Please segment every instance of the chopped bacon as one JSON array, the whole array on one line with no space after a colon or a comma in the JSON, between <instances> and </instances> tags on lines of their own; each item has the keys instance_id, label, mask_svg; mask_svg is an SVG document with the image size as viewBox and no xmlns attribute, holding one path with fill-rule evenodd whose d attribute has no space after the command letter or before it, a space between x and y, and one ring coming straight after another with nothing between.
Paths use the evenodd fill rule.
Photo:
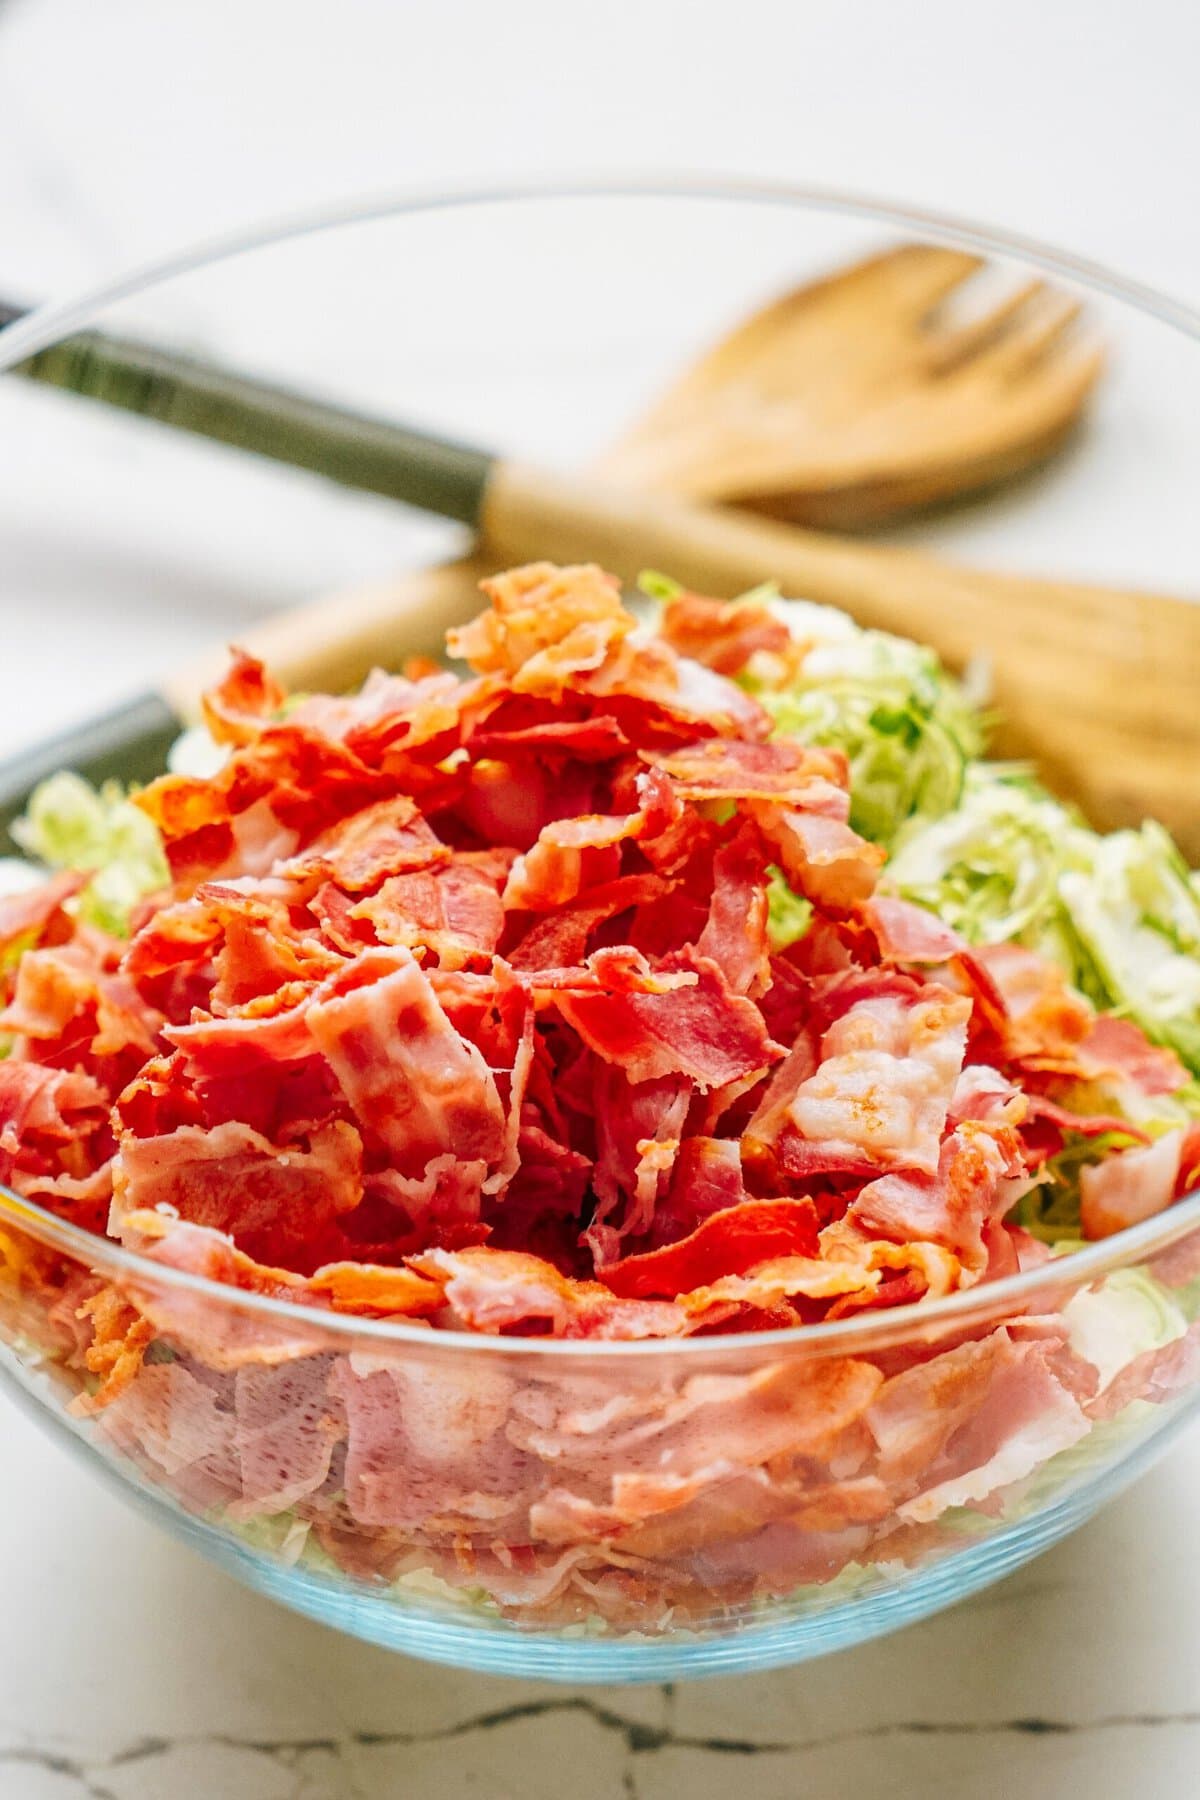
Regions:
<instances>
[{"instance_id":1,"label":"chopped bacon","mask_svg":"<svg viewBox=\"0 0 1200 1800\"><path fill-rule=\"evenodd\" d=\"M570 903L590 883L615 878L618 872L613 860L624 844L659 838L683 815L682 805L661 773L650 769L637 778L637 811L624 814L591 814L552 821L543 827L534 845L514 862L502 897L507 908L546 912Z\"/></svg>"},{"instance_id":2,"label":"chopped bacon","mask_svg":"<svg viewBox=\"0 0 1200 1800\"><path fill-rule=\"evenodd\" d=\"M665 751L642 752L645 761L667 772L679 797L696 803L724 800L757 800L822 815L844 823L849 818L848 767L843 752L810 747L784 741L761 743L717 738Z\"/></svg>"},{"instance_id":3,"label":"chopped bacon","mask_svg":"<svg viewBox=\"0 0 1200 1800\"><path fill-rule=\"evenodd\" d=\"M749 600L721 601L688 592L673 597L663 608L660 630L665 640L683 655L705 664L719 673L732 676L741 673L755 653L763 651L785 656L792 644L789 626L773 615L767 606Z\"/></svg>"},{"instance_id":4,"label":"chopped bacon","mask_svg":"<svg viewBox=\"0 0 1200 1800\"><path fill-rule=\"evenodd\" d=\"M431 1159L450 1152L465 1160L478 1158L490 1167L498 1163L504 1144L504 1112L494 1078L479 1050L454 1029L424 972L408 950L366 950L326 994L306 1009L306 1026L332 1068L364 1133L387 1149L401 1174L421 1175Z\"/></svg>"},{"instance_id":5,"label":"chopped bacon","mask_svg":"<svg viewBox=\"0 0 1200 1800\"><path fill-rule=\"evenodd\" d=\"M882 955L889 961L919 964L944 964L965 949L964 941L934 915L910 902L884 895L874 895L863 903L861 913L875 935Z\"/></svg>"},{"instance_id":6,"label":"chopped bacon","mask_svg":"<svg viewBox=\"0 0 1200 1800\"><path fill-rule=\"evenodd\" d=\"M12 894L0 896L0 953L24 943L32 944L49 939L60 943L71 927L64 913L65 904L85 887L89 878L88 872L60 871L45 882Z\"/></svg>"},{"instance_id":7,"label":"chopped bacon","mask_svg":"<svg viewBox=\"0 0 1200 1800\"><path fill-rule=\"evenodd\" d=\"M766 861L756 835L747 827L722 847L713 858L712 873L713 885L707 920L696 946L699 953L718 964L733 992L758 998L770 984L767 875Z\"/></svg>"},{"instance_id":8,"label":"chopped bacon","mask_svg":"<svg viewBox=\"0 0 1200 1800\"><path fill-rule=\"evenodd\" d=\"M783 1052L768 1036L758 1009L748 999L732 991L717 963L686 949L662 960L661 969L666 976L683 975L692 979L661 994L635 992L556 995L557 1009L590 1048L605 1060L621 1067L632 1081L648 1081L681 1074L705 1090L720 1087L770 1066Z\"/></svg>"},{"instance_id":9,"label":"chopped bacon","mask_svg":"<svg viewBox=\"0 0 1200 1800\"><path fill-rule=\"evenodd\" d=\"M356 811L327 828L301 853L285 862L279 872L280 877L294 884L309 884L309 891L329 881L350 894L373 890L385 877L446 864L452 855L425 821L411 797L401 794Z\"/></svg>"},{"instance_id":10,"label":"chopped bacon","mask_svg":"<svg viewBox=\"0 0 1200 1800\"><path fill-rule=\"evenodd\" d=\"M478 755L507 759L526 752L539 759L562 756L584 761L607 761L629 752L634 747L616 718L602 714L597 716L562 719L551 718L525 726L498 728L493 717L483 728L471 733L468 740L471 750Z\"/></svg>"},{"instance_id":11,"label":"chopped bacon","mask_svg":"<svg viewBox=\"0 0 1200 1800\"><path fill-rule=\"evenodd\" d=\"M620 1298L598 1283L569 1280L550 1264L530 1255L485 1248L456 1252L433 1250L411 1260L418 1272L445 1283L445 1298L457 1318L466 1328L493 1334L523 1330L563 1336L619 1339L680 1335L688 1329L686 1316L668 1303Z\"/></svg>"},{"instance_id":12,"label":"chopped bacon","mask_svg":"<svg viewBox=\"0 0 1200 1800\"><path fill-rule=\"evenodd\" d=\"M653 873L630 874L587 889L583 896L553 912L539 915L507 955L514 969L536 971L584 963L587 957L589 944L597 928L618 915L671 896L677 884Z\"/></svg>"},{"instance_id":13,"label":"chopped bacon","mask_svg":"<svg viewBox=\"0 0 1200 1800\"><path fill-rule=\"evenodd\" d=\"M339 1217L357 1206L362 1196L362 1146L356 1130L340 1120L312 1134L311 1141L280 1148L235 1120L210 1129L183 1125L171 1134L145 1139L124 1136L115 1166L114 1224L117 1228L126 1213L168 1204L181 1219L226 1233L254 1260L273 1254L304 1273L328 1258Z\"/></svg>"},{"instance_id":14,"label":"chopped bacon","mask_svg":"<svg viewBox=\"0 0 1200 1800\"><path fill-rule=\"evenodd\" d=\"M1146 1095L1170 1094L1185 1085L1190 1077L1177 1056L1171 1049L1150 1043L1143 1030L1130 1020L1109 1015L1096 1018L1078 1050L1081 1073L1092 1079L1115 1075L1126 1077Z\"/></svg>"},{"instance_id":15,"label":"chopped bacon","mask_svg":"<svg viewBox=\"0 0 1200 1800\"><path fill-rule=\"evenodd\" d=\"M285 1512L321 1487L329 1473L335 1449L344 1436L344 1422L330 1392L331 1356L319 1355L296 1359L278 1367L238 1369L234 1383L234 1440L241 1480L241 1497L231 1510L234 1517L260 1517Z\"/></svg>"},{"instance_id":16,"label":"chopped bacon","mask_svg":"<svg viewBox=\"0 0 1200 1800\"><path fill-rule=\"evenodd\" d=\"M943 1143L936 1173L891 1173L863 1187L846 1214L866 1233L905 1244L925 1240L942 1245L956 1254L964 1270L964 1278L978 1279L989 1263L984 1230L1007 1205L1003 1179L1020 1171L1015 1135L1009 1127L991 1128L965 1121Z\"/></svg>"},{"instance_id":17,"label":"chopped bacon","mask_svg":"<svg viewBox=\"0 0 1200 1800\"><path fill-rule=\"evenodd\" d=\"M1004 944L963 951L958 959L975 981L978 998L1001 1042L1006 1059L1027 1068L1076 1075L1079 1071L1079 1048L1092 1028L1094 1013L1086 1001L1068 988L1064 976L1055 965L1018 945Z\"/></svg>"},{"instance_id":18,"label":"chopped bacon","mask_svg":"<svg viewBox=\"0 0 1200 1800\"><path fill-rule=\"evenodd\" d=\"M837 913L853 909L869 898L885 856L883 849L858 836L841 818L824 812L803 812L771 802L751 801L749 806L791 886L818 905Z\"/></svg>"},{"instance_id":19,"label":"chopped bacon","mask_svg":"<svg viewBox=\"0 0 1200 1800\"><path fill-rule=\"evenodd\" d=\"M273 679L260 661L243 651L234 649L230 666L220 683L203 696L202 703L204 720L210 734L218 743L242 746L252 742L279 711L286 697L285 690Z\"/></svg>"},{"instance_id":20,"label":"chopped bacon","mask_svg":"<svg viewBox=\"0 0 1200 1800\"><path fill-rule=\"evenodd\" d=\"M936 1172L942 1134L962 1062L970 1001L931 983L910 990L857 998L829 1025L815 1051L806 1043L794 1052L794 1076L785 1089L772 1091L747 1129L748 1142L773 1154L786 1169L810 1175L818 1170L893 1168ZM836 977L829 993L853 993Z\"/></svg>"},{"instance_id":21,"label":"chopped bacon","mask_svg":"<svg viewBox=\"0 0 1200 1800\"><path fill-rule=\"evenodd\" d=\"M450 631L447 642L450 654L468 661L477 672L508 677L515 692L559 694L579 672L596 669L633 628L634 620L622 605L618 581L594 566L561 569L539 562L481 583L491 605L469 625Z\"/></svg>"},{"instance_id":22,"label":"chopped bacon","mask_svg":"<svg viewBox=\"0 0 1200 1800\"><path fill-rule=\"evenodd\" d=\"M710 1284L724 1275L741 1275L776 1257L817 1255L819 1247L816 1210L810 1199L751 1201L708 1216L691 1235L674 1244L625 1259L602 1270L601 1279L614 1293L629 1298L672 1297Z\"/></svg>"},{"instance_id":23,"label":"chopped bacon","mask_svg":"<svg viewBox=\"0 0 1200 1800\"><path fill-rule=\"evenodd\" d=\"M376 892L357 901L344 915L347 921L365 921L381 944L423 947L435 955L442 966L451 968L490 960L504 930L505 912L495 883L485 872L462 858L444 865L389 877Z\"/></svg>"},{"instance_id":24,"label":"chopped bacon","mask_svg":"<svg viewBox=\"0 0 1200 1800\"><path fill-rule=\"evenodd\" d=\"M164 775L135 796L136 802L159 828L173 877L186 885L226 874L265 876L276 862L294 853L301 839L314 837L333 822L395 792L393 781L341 744L293 720L269 726L254 743L236 751L217 774L207 780L177 775Z\"/></svg>"},{"instance_id":25,"label":"chopped bacon","mask_svg":"<svg viewBox=\"0 0 1200 1800\"><path fill-rule=\"evenodd\" d=\"M1142 1221L1167 1208L1176 1196L1184 1135L1181 1129L1174 1129L1148 1145L1111 1154L1097 1163L1085 1165L1080 1171L1081 1221L1084 1236L1095 1240Z\"/></svg>"}]
</instances>

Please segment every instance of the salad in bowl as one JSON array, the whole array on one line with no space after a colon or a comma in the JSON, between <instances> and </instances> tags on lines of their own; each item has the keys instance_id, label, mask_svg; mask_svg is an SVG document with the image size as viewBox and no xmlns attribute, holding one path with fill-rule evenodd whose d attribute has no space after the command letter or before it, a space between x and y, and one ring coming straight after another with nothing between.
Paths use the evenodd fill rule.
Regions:
<instances>
[{"instance_id":1,"label":"salad in bowl","mask_svg":"<svg viewBox=\"0 0 1200 1800\"><path fill-rule=\"evenodd\" d=\"M986 716L929 651L765 588L723 603L650 575L635 607L601 569L537 564L487 580L480 616L449 634L449 662L374 673L357 693L286 695L260 663L238 654L166 773L137 793L58 775L32 796L0 915L0 1367L88 1453L207 1551L290 1603L383 1642L478 1666L553 1674L651 1676L801 1657L900 1622L994 1578L1071 1527L1168 1438L1200 1381L1200 942L1200 893L1158 826L1100 837L1024 768L985 761Z\"/></svg>"}]
</instances>

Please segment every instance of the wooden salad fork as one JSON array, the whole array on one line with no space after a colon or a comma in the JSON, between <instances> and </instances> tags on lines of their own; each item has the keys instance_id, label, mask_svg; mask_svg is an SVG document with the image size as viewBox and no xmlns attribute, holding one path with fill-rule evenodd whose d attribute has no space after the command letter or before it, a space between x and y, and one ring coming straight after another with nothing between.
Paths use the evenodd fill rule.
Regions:
<instances>
[{"instance_id":1,"label":"wooden salad fork","mask_svg":"<svg viewBox=\"0 0 1200 1800\"><path fill-rule=\"evenodd\" d=\"M1082 303L1041 281L1028 282L964 322L948 306L984 267L981 257L932 245L904 245L793 290L756 313L687 370L593 469L598 475L640 490L732 504L818 526L855 529L1001 482L1051 457L1074 428L1104 366L1103 348L1095 333L1080 328Z\"/></svg>"},{"instance_id":2,"label":"wooden salad fork","mask_svg":"<svg viewBox=\"0 0 1200 1800\"><path fill-rule=\"evenodd\" d=\"M1191 858L1200 858L1196 771L1200 766L1200 611L1184 599L970 569L919 554L636 489L617 457L606 461L608 481L521 468L482 451L361 415L154 347L91 333L52 346L23 364L20 372L182 428L467 522L479 533L480 553L468 562L412 573L371 590L329 596L248 630L242 640L292 688L351 686L375 663L394 666L410 651L436 652L444 629L478 609L477 578L511 561L595 559L629 581L645 566L662 568L701 590L728 596L774 578L785 593L842 606L862 623L929 643L955 670L982 658L991 671L1003 753L1036 757L1050 781L1104 827L1159 817ZM1074 325L1073 303L1053 301L1040 286L970 328L937 324L935 309L975 261L940 250L895 253L885 262L909 274L908 316L929 320L930 353L975 369L973 379L996 382L1007 368L1044 358L1094 382L1098 365L1094 347L1066 350ZM27 752L0 768L0 834L20 811L31 786L58 767L141 780L156 772L171 738L198 715L199 695L220 671L225 654L214 649L127 706Z\"/></svg>"}]
</instances>

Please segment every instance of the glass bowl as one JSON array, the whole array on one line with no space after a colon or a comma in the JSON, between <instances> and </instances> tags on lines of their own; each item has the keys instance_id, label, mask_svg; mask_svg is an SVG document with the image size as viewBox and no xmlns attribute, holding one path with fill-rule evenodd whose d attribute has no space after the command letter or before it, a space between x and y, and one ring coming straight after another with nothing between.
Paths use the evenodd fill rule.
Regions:
<instances>
[{"instance_id":1,"label":"glass bowl","mask_svg":"<svg viewBox=\"0 0 1200 1800\"><path fill-rule=\"evenodd\" d=\"M467 1667L576 1681L658 1680L792 1662L867 1639L972 1593L1053 1544L1137 1475L1181 1427L1200 1392L1200 1196L1082 1253L936 1301L793 1331L618 1345L486 1338L327 1314L151 1263L0 1190L0 1371L16 1398L142 1509L261 1591L366 1640ZM600 445L688 354L769 293L884 240L911 237L986 251L1016 275L1041 270L1087 295L1113 347L1113 372L1071 454L1005 493L898 531L985 561L1132 586L1185 589L1194 571L1186 521L1200 465L1200 366L1196 321L1168 301L1034 245L840 196L779 190L678 186L396 198L185 256L87 299L40 313L0 338L0 369L86 325L186 344L245 368L533 460L572 463ZM16 667L3 735L12 746L144 682L158 661L335 582L376 578L460 544L461 530L54 394L3 383L0 552L17 551ZM133 1309L145 1358L118 1398L98 1409L91 1396ZM46 628L71 620L74 655L45 656Z\"/></svg>"}]
</instances>

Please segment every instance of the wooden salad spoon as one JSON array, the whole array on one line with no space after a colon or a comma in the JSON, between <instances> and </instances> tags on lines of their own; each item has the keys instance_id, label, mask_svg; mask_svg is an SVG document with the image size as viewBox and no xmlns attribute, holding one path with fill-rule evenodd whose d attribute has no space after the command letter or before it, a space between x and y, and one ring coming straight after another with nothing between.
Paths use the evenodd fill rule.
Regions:
<instances>
[{"instance_id":1,"label":"wooden salad spoon","mask_svg":"<svg viewBox=\"0 0 1200 1800\"><path fill-rule=\"evenodd\" d=\"M995 485L1051 457L1072 431L1103 368L1104 352L1096 334L1078 329L1083 303L1036 279L1014 290L965 323L952 317L948 304L985 267L980 257L949 248L914 243L889 250L791 292L757 312L693 364L595 466L593 474L639 490L728 503L796 521L843 530L871 526L909 511Z\"/></svg>"},{"instance_id":2,"label":"wooden salad spoon","mask_svg":"<svg viewBox=\"0 0 1200 1800\"><path fill-rule=\"evenodd\" d=\"M477 577L511 561L595 558L629 580L645 565L663 568L699 589L729 596L774 577L784 592L843 606L862 623L926 641L957 670L976 658L987 661L1002 725L997 748L1037 759L1048 779L1103 827L1160 817L1192 858L1200 858L1196 771L1200 766L1200 613L1185 600L957 567L925 554L884 547L583 478L566 478L508 464L477 449L414 433L177 356L93 335L44 350L23 371L163 421L466 521L481 535L481 554L470 562L409 574L369 591L331 596L265 621L243 637L291 687L351 685L375 663L396 665L408 651L435 651L445 628L478 608ZM197 716L199 694L219 671L224 655L215 651L178 671L127 707L32 749L0 770L0 830L13 818L32 784L59 766L142 779L155 771L173 734Z\"/></svg>"}]
</instances>

